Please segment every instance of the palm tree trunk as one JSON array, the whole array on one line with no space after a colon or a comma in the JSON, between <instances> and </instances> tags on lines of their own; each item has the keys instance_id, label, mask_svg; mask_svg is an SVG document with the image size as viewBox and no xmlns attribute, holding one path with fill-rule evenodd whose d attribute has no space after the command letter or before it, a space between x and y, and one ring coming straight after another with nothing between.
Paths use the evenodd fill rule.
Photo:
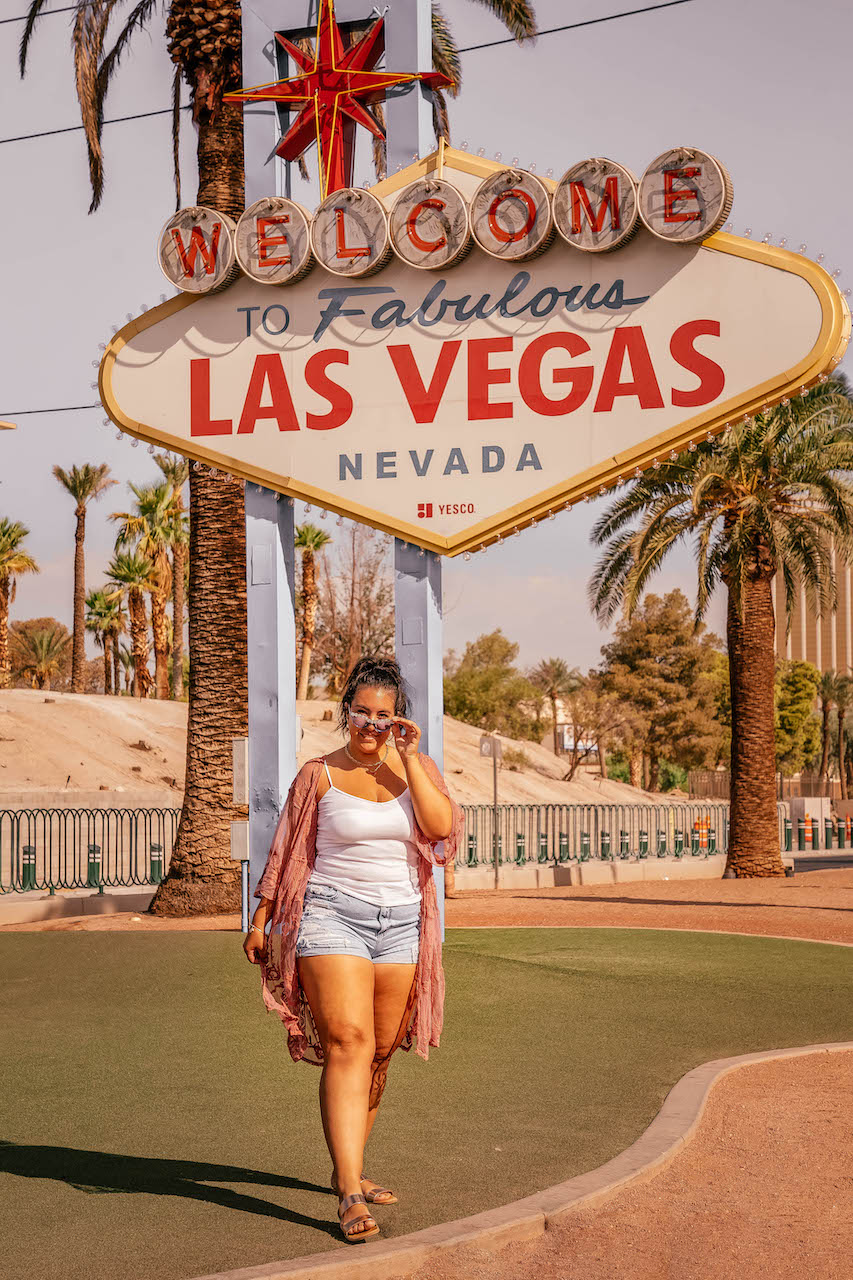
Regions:
<instances>
[{"instance_id":1,"label":"palm tree trunk","mask_svg":"<svg viewBox=\"0 0 853 1280\"><path fill-rule=\"evenodd\" d=\"M845 763L845 725L846 707L839 704L838 711L838 760L841 800L848 800L848 792Z\"/></svg>"},{"instance_id":2,"label":"palm tree trunk","mask_svg":"<svg viewBox=\"0 0 853 1280\"><path fill-rule=\"evenodd\" d=\"M643 757L641 752L635 750L630 752L629 757L629 785L638 789L642 789L643 777Z\"/></svg>"},{"instance_id":3,"label":"palm tree trunk","mask_svg":"<svg viewBox=\"0 0 853 1280\"><path fill-rule=\"evenodd\" d=\"M557 717L557 700L554 694L549 695L552 711L554 752L557 756L561 754L558 734Z\"/></svg>"},{"instance_id":4,"label":"palm tree trunk","mask_svg":"<svg viewBox=\"0 0 853 1280\"><path fill-rule=\"evenodd\" d=\"M183 673L183 632L185 607L184 600L185 548L184 543L176 543L173 549L173 582L172 586L173 596L172 601L173 621L172 666L171 688L173 698L180 700L184 696Z\"/></svg>"},{"instance_id":5,"label":"palm tree trunk","mask_svg":"<svg viewBox=\"0 0 853 1280\"><path fill-rule=\"evenodd\" d=\"M144 599L139 588L132 588L129 594L128 601L130 618L131 644L134 660L133 694L137 697L147 699L151 685L151 677L147 666L149 653L147 620Z\"/></svg>"},{"instance_id":6,"label":"palm tree trunk","mask_svg":"<svg viewBox=\"0 0 853 1280\"><path fill-rule=\"evenodd\" d=\"M775 621L769 575L747 579L743 593L743 613L739 612L730 591L728 601L727 632L730 672L732 740L731 744L730 834L727 867L739 878L785 875L780 853L776 799L774 716L774 677Z\"/></svg>"},{"instance_id":7,"label":"palm tree trunk","mask_svg":"<svg viewBox=\"0 0 853 1280\"><path fill-rule=\"evenodd\" d=\"M822 704L822 754L819 777L822 792L826 792L828 785L828 773L830 742L830 732L829 727L831 703L825 698Z\"/></svg>"},{"instance_id":8,"label":"palm tree trunk","mask_svg":"<svg viewBox=\"0 0 853 1280\"><path fill-rule=\"evenodd\" d=\"M212 478L190 469L189 698L185 793L178 832L167 876L160 882L149 910L162 915L218 914L240 910L240 869L230 856L230 823L233 818L232 739L248 735L248 701L244 492L239 482ZM199 116L198 149L199 183L197 202L237 218L244 208L243 118L241 105L222 105L213 120L204 109Z\"/></svg>"},{"instance_id":9,"label":"palm tree trunk","mask_svg":"<svg viewBox=\"0 0 853 1280\"><path fill-rule=\"evenodd\" d=\"M11 674L8 644L9 603L10 585L8 576L4 575L0 577L0 689L8 688L11 680Z\"/></svg>"},{"instance_id":10,"label":"palm tree trunk","mask_svg":"<svg viewBox=\"0 0 853 1280\"><path fill-rule=\"evenodd\" d=\"M310 675L310 667L316 628L317 598L314 555L310 548L304 547L302 551L302 600L303 612L301 661L296 696L299 700L307 699Z\"/></svg>"},{"instance_id":11,"label":"palm tree trunk","mask_svg":"<svg viewBox=\"0 0 853 1280\"><path fill-rule=\"evenodd\" d=\"M112 693L111 682L112 669L111 662L111 642L112 638L109 632L103 632L104 658L104 692L106 696Z\"/></svg>"},{"instance_id":12,"label":"palm tree trunk","mask_svg":"<svg viewBox=\"0 0 853 1280\"><path fill-rule=\"evenodd\" d=\"M86 507L78 504L76 511L74 578L73 623L71 693L83 693L85 686L85 564L84 547Z\"/></svg>"},{"instance_id":13,"label":"palm tree trunk","mask_svg":"<svg viewBox=\"0 0 853 1280\"><path fill-rule=\"evenodd\" d=\"M113 632L111 636L112 644L113 676L113 690L114 696L120 696L121 692L121 664L119 650L119 637L117 632Z\"/></svg>"},{"instance_id":14,"label":"palm tree trunk","mask_svg":"<svg viewBox=\"0 0 853 1280\"><path fill-rule=\"evenodd\" d=\"M166 611L167 605L167 597L162 591L153 591L151 598L151 614L153 641L155 657L155 697L160 700L169 698L168 657L168 632Z\"/></svg>"}]
</instances>

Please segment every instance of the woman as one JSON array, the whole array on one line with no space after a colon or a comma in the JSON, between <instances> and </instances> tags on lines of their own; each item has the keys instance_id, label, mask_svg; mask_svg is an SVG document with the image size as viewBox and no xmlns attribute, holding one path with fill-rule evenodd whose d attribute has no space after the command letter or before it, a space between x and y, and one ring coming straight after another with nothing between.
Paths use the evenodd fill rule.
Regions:
<instances>
[{"instance_id":1,"label":"woman","mask_svg":"<svg viewBox=\"0 0 853 1280\"><path fill-rule=\"evenodd\" d=\"M444 982L437 900L432 868L454 858L463 819L432 759L418 752L421 730L407 717L408 703L399 667L393 660L363 658L351 672L341 698L338 723L347 740L342 748L306 762L291 786L255 896L261 898L243 947L250 962L261 964L264 1004L278 1013L287 1030L290 1056L322 1065L319 1108L333 1165L332 1188L338 1193L342 1234L351 1243L377 1234L380 1229L365 1205L398 1202L393 1192L365 1177L362 1166L364 1147L373 1125L393 1051L417 1044L417 1052L426 1060L430 1045L438 1046L443 1017Z\"/></svg>"}]
</instances>

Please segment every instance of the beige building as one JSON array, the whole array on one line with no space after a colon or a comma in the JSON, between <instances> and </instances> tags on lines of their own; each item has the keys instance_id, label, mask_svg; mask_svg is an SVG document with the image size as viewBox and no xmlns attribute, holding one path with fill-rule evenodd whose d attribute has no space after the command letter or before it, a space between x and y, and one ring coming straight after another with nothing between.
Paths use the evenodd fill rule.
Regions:
<instances>
[{"instance_id":1,"label":"beige building","mask_svg":"<svg viewBox=\"0 0 853 1280\"><path fill-rule=\"evenodd\" d=\"M837 607L834 613L821 618L817 616L813 602L807 601L805 589L800 587L795 600L790 629L786 637L786 618L784 586L778 575L773 581L774 603L776 622L776 654L781 659L809 661L822 672L831 671L847 675L853 674L853 587L851 567L838 562L835 566L837 582Z\"/></svg>"}]
</instances>

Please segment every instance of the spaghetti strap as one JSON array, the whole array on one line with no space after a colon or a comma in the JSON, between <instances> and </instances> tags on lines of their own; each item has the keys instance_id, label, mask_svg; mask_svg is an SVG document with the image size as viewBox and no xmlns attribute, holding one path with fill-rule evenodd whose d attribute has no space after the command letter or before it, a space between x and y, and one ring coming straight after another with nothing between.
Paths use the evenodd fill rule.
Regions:
<instances>
[{"instance_id":1,"label":"spaghetti strap","mask_svg":"<svg viewBox=\"0 0 853 1280\"><path fill-rule=\"evenodd\" d=\"M330 786L330 787L334 787L328 768L325 758L324 757L323 763Z\"/></svg>"}]
</instances>

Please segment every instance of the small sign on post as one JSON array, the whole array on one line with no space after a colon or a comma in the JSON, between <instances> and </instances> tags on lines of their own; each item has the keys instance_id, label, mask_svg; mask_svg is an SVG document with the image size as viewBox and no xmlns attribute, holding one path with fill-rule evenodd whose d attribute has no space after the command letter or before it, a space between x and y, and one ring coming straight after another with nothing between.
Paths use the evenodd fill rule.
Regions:
<instances>
[{"instance_id":1,"label":"small sign on post","mask_svg":"<svg viewBox=\"0 0 853 1280\"><path fill-rule=\"evenodd\" d=\"M481 736L480 743L480 756L485 757L491 757L493 762L493 848L494 870L494 886L496 890L500 887L499 880L499 863L500 841L498 826L499 819L498 804L498 762L502 757L502 745L498 734Z\"/></svg>"}]
</instances>

